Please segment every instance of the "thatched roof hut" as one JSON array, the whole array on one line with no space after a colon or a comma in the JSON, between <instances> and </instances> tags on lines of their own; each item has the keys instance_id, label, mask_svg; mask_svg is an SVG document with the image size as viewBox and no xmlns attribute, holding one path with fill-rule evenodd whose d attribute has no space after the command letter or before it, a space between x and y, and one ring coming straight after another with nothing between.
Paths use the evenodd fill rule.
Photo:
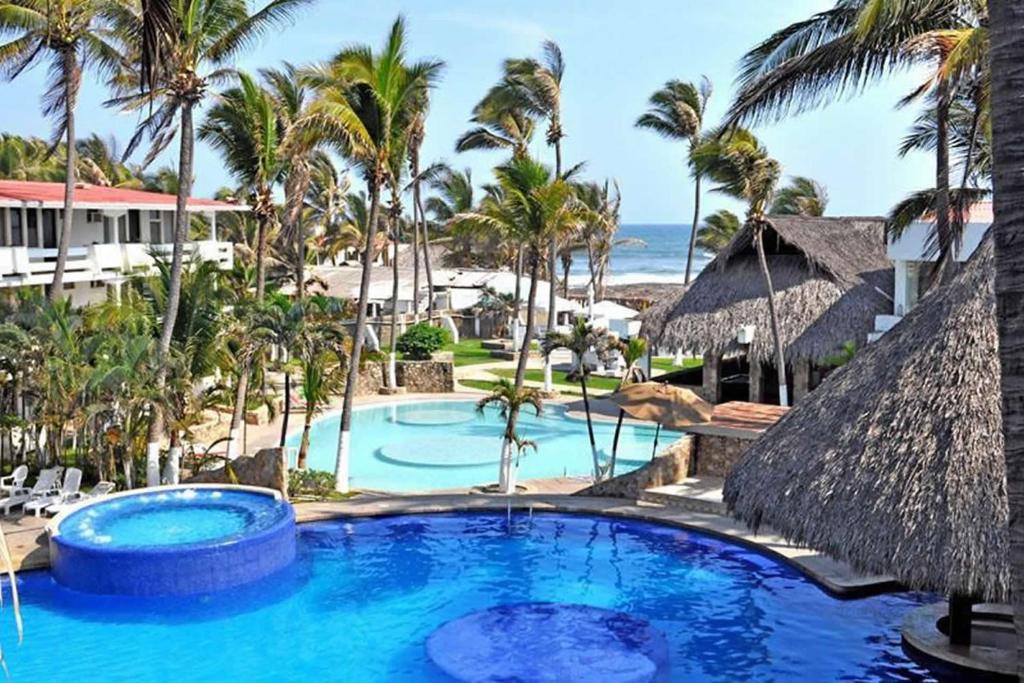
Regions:
<instances>
[{"instance_id":1,"label":"thatched roof hut","mask_svg":"<svg viewBox=\"0 0 1024 683\"><path fill-rule=\"evenodd\" d=\"M765 248L775 291L783 344L788 360L819 360L832 355L847 342L863 343L874 328L875 315L891 313L894 282L892 266L887 257L883 218L823 218L792 216L772 216L765 234ZM766 288L753 244L753 227L746 225L682 295L654 306L643 315L643 334L661 346L721 355L740 349L735 337L742 326L752 325L757 327L753 342L745 349L751 359L763 362L773 359L773 341L770 329Z\"/></svg>"},{"instance_id":2,"label":"thatched roof hut","mask_svg":"<svg viewBox=\"0 0 1024 683\"><path fill-rule=\"evenodd\" d=\"M752 445L726 481L723 497L735 515L753 525L769 524L795 542L818 549L865 572L891 575L910 588L934 590L991 601L1006 601L1010 594L1008 507L1003 457L994 292L994 258L991 237L986 239L954 282L926 297L895 328L857 354Z\"/></svg>"}]
</instances>

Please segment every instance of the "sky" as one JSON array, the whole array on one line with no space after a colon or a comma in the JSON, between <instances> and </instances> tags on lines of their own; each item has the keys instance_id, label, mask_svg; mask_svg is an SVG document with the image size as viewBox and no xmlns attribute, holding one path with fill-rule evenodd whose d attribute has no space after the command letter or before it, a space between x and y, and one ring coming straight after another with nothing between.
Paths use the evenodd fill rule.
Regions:
<instances>
[{"instance_id":1,"label":"sky","mask_svg":"<svg viewBox=\"0 0 1024 683\"><path fill-rule=\"evenodd\" d=\"M706 74L716 86L707 118L715 123L729 107L739 58L775 30L831 6L834 0L717 0L713 3L672 0L518 0L514 3L494 0L376 0L370 3L321 0L298 15L292 24L271 34L238 60L239 67L252 70L286 60L299 64L325 60L343 46L354 44L380 45L397 14L406 15L411 58L442 58L447 68L433 97L423 153L424 162L443 160L457 167L471 167L476 184L488 181L492 167L504 160L500 152L454 153L454 140L466 130L473 106L498 78L504 58L539 55L541 41L553 38L561 47L567 63L563 91L564 156L567 166L586 161L586 177L617 180L623 193L622 220L626 223L690 223L693 210L693 189L685 164L686 144L666 141L633 125L651 93L669 79L695 80ZM829 188L829 215L880 215L908 193L931 185L932 162L925 154L898 158L897 145L917 113L913 108L896 110L895 103L916 85L921 75L904 74L822 109L754 130L783 166L785 175L810 175ZM39 114L46 69L38 68L0 87L6 106L2 131L47 137L50 125ZM107 92L93 79L86 79L79 111L79 134L113 135L124 145L138 118L103 107ZM215 153L200 143L196 154L196 195L205 196L232 182ZM723 208L740 209L734 201L706 192L701 215ZM553 164L553 155L539 137L534 154ZM177 155L165 154L156 164L170 162Z\"/></svg>"}]
</instances>

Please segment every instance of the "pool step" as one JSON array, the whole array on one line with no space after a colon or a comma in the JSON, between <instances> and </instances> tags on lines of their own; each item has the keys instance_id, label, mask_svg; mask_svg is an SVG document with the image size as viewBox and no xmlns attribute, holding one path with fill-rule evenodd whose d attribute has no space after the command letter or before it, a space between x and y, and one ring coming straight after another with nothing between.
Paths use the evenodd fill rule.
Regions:
<instances>
[{"instance_id":1,"label":"pool step","mask_svg":"<svg viewBox=\"0 0 1024 683\"><path fill-rule=\"evenodd\" d=\"M727 515L727 508L722 498L722 487L724 480L720 478L710 477L695 477L686 479L679 483L648 489L641 494L640 501L707 514Z\"/></svg>"}]
</instances>

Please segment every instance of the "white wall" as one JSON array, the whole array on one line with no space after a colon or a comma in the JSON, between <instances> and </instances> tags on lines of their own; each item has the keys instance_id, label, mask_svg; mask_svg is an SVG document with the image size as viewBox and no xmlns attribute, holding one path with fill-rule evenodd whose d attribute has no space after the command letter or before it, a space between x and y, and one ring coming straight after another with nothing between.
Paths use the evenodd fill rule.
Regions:
<instances>
[{"instance_id":1,"label":"white wall","mask_svg":"<svg viewBox=\"0 0 1024 683\"><path fill-rule=\"evenodd\" d=\"M891 240L888 249L888 256L894 261L914 261L935 260L925 258L924 253L929 235L933 228L931 223L918 222L910 225L899 240ZM957 258L961 261L966 261L977 248L990 224L970 223L965 226L964 242Z\"/></svg>"}]
</instances>

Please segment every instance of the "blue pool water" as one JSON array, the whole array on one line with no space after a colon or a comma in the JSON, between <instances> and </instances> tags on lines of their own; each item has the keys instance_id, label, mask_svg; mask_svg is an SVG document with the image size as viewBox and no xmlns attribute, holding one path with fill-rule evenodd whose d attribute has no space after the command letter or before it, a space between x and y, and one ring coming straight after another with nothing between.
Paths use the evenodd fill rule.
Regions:
<instances>
[{"instance_id":1,"label":"blue pool water","mask_svg":"<svg viewBox=\"0 0 1024 683\"><path fill-rule=\"evenodd\" d=\"M466 487L496 481L504 421L495 407L478 414L473 401L434 401L409 403L358 409L353 414L350 480L354 488L399 491L410 491ZM517 430L523 438L535 441L539 447L520 460L519 480L574 475L589 475L593 471L591 450L585 421L568 417L564 406L552 405L539 418L530 410L521 414ZM616 473L627 472L650 460L655 434L655 427L624 424L620 436ZM334 471L340 416L334 415L317 421L312 428L308 467L317 470ZM615 422L595 421L594 428L598 450L611 453ZM681 436L677 433L662 431L659 440L659 450ZM301 435L295 434L288 441L288 445L298 447Z\"/></svg>"},{"instance_id":2,"label":"blue pool water","mask_svg":"<svg viewBox=\"0 0 1024 683\"><path fill-rule=\"evenodd\" d=\"M17 647L9 607L0 616L0 634L14 681L196 682L279 681L441 682L451 680L431 658L431 652L451 668L470 662L498 625L527 626L516 642L526 642L531 661L551 660L534 670L556 672L574 652L560 650L559 644L591 640L579 649L590 661L576 662L576 680L594 680L587 672L608 671L617 660L635 663L628 671L658 672L659 680L712 681L926 681L929 676L905 657L899 645L898 626L906 612L928 598L910 593L848 601L835 600L788 566L753 551L694 532L634 521L557 514L515 515L510 526L503 515L470 514L362 519L300 525L298 559L287 569L252 585L189 598L120 598L78 594L56 585L46 571L20 575L26 641ZM609 651L616 659L594 659Z\"/></svg>"},{"instance_id":3,"label":"blue pool water","mask_svg":"<svg viewBox=\"0 0 1024 683\"><path fill-rule=\"evenodd\" d=\"M146 493L110 499L69 515L59 526L64 542L111 548L173 546L231 541L247 534L259 533L277 524L288 515L286 504L262 494L242 491L199 489Z\"/></svg>"}]
</instances>

